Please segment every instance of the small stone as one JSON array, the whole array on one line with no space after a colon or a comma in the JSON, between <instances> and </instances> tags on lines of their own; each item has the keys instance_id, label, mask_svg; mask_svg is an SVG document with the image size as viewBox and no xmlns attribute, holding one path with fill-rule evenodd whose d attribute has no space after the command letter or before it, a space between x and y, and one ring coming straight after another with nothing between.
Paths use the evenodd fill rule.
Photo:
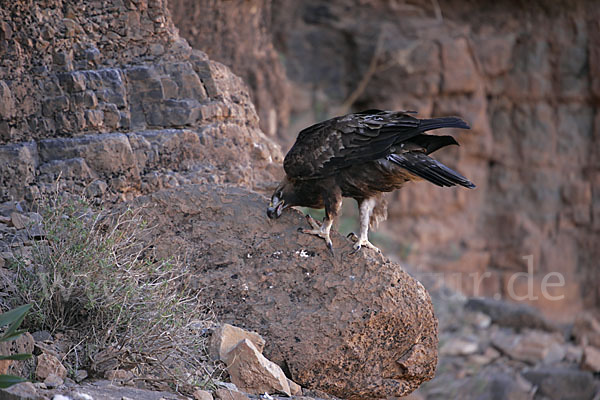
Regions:
<instances>
[{"instance_id":1,"label":"small stone","mask_svg":"<svg viewBox=\"0 0 600 400\"><path fill-rule=\"evenodd\" d=\"M509 303L505 301L486 298L470 298L465 305L465 309L471 311L477 311L490 315L492 323L496 324L500 326L510 327L518 330L527 328L534 329L538 329L552 332L558 330L555 326L547 321L541 314L540 311L526 304L521 304Z\"/></svg>"},{"instance_id":2,"label":"small stone","mask_svg":"<svg viewBox=\"0 0 600 400\"><path fill-rule=\"evenodd\" d=\"M600 348L600 323L590 312L582 312L576 316L573 326L572 334L575 338L576 343L583 346L591 345Z\"/></svg>"},{"instance_id":3,"label":"small stone","mask_svg":"<svg viewBox=\"0 0 600 400\"><path fill-rule=\"evenodd\" d=\"M499 349L513 359L533 364L541 363L546 364L552 364L560 361L566 356L566 347L564 344L564 340L560 334L553 334L537 331L528 331L521 335L517 335L499 331L492 335L492 343Z\"/></svg>"},{"instance_id":4,"label":"small stone","mask_svg":"<svg viewBox=\"0 0 600 400\"><path fill-rule=\"evenodd\" d=\"M58 359L53 355L47 353L43 353L37 357L36 376L38 380L45 380L49 375L53 374L59 377L64 380L67 374L67 370Z\"/></svg>"},{"instance_id":5,"label":"small stone","mask_svg":"<svg viewBox=\"0 0 600 400\"><path fill-rule=\"evenodd\" d=\"M213 400L213 397L211 393L205 390L197 389L193 392L193 396L195 400Z\"/></svg>"},{"instance_id":6,"label":"small stone","mask_svg":"<svg viewBox=\"0 0 600 400\"><path fill-rule=\"evenodd\" d=\"M288 378L287 380L290 388L290 392L292 396L302 395L302 389L300 385L293 381Z\"/></svg>"},{"instance_id":7,"label":"small stone","mask_svg":"<svg viewBox=\"0 0 600 400\"><path fill-rule=\"evenodd\" d=\"M592 346L586 346L583 350L583 356L581 362L581 369L594 372L600 372L600 349Z\"/></svg>"},{"instance_id":8,"label":"small stone","mask_svg":"<svg viewBox=\"0 0 600 400\"><path fill-rule=\"evenodd\" d=\"M72 19L68 18L64 18L63 21L62 21L67 30L67 36L72 37L76 35L77 34L83 34L85 33L83 29L80 24L76 21Z\"/></svg>"},{"instance_id":9,"label":"small stone","mask_svg":"<svg viewBox=\"0 0 600 400\"><path fill-rule=\"evenodd\" d=\"M574 369L559 367L546 367L546 368L524 371L522 374L527 380L537 386L536 398L545 398L567 400L592 399L595 391L595 384L593 376L591 372L581 371Z\"/></svg>"},{"instance_id":10,"label":"small stone","mask_svg":"<svg viewBox=\"0 0 600 400\"><path fill-rule=\"evenodd\" d=\"M265 358L249 339L244 339L233 349L228 353L225 362L232 381L237 387L246 392L254 394L270 393L279 392L291 396L290 388L285 375L279 366Z\"/></svg>"},{"instance_id":11,"label":"small stone","mask_svg":"<svg viewBox=\"0 0 600 400\"><path fill-rule=\"evenodd\" d=\"M500 357L500 353L492 347L488 347L482 354L474 354L469 357L469 360L474 363L480 365L485 365L489 364L495 360Z\"/></svg>"},{"instance_id":12,"label":"small stone","mask_svg":"<svg viewBox=\"0 0 600 400\"><path fill-rule=\"evenodd\" d=\"M30 222L28 218L24 215L19 213L12 213L10 216L12 225L17 229L19 230L24 229L29 226Z\"/></svg>"},{"instance_id":13,"label":"small stone","mask_svg":"<svg viewBox=\"0 0 600 400\"><path fill-rule=\"evenodd\" d=\"M566 344L566 351L565 360L572 363L577 364L581 362L583 355L583 350L581 347L570 344Z\"/></svg>"},{"instance_id":14,"label":"small stone","mask_svg":"<svg viewBox=\"0 0 600 400\"><path fill-rule=\"evenodd\" d=\"M234 383L228 382L218 381L214 381L215 385L221 388L227 389L230 390L239 391L237 387Z\"/></svg>"},{"instance_id":15,"label":"small stone","mask_svg":"<svg viewBox=\"0 0 600 400\"><path fill-rule=\"evenodd\" d=\"M240 392L235 390L225 389L216 389L215 394L218 399L225 400L249 400L249 397L243 393Z\"/></svg>"},{"instance_id":16,"label":"small stone","mask_svg":"<svg viewBox=\"0 0 600 400\"><path fill-rule=\"evenodd\" d=\"M256 332L250 332L240 328L227 324L223 324L214 331L211 337L209 345L209 352L213 360L225 360L227 354L243 340L247 339L251 341L257 350L258 350L261 354L266 341Z\"/></svg>"},{"instance_id":17,"label":"small stone","mask_svg":"<svg viewBox=\"0 0 600 400\"><path fill-rule=\"evenodd\" d=\"M79 392L77 392L73 394L73 400L94 400L94 398L90 395L85 393Z\"/></svg>"},{"instance_id":18,"label":"small stone","mask_svg":"<svg viewBox=\"0 0 600 400\"><path fill-rule=\"evenodd\" d=\"M88 377L88 372L85 370L77 370L74 375L74 380L78 383L79 383Z\"/></svg>"},{"instance_id":19,"label":"small stone","mask_svg":"<svg viewBox=\"0 0 600 400\"><path fill-rule=\"evenodd\" d=\"M131 371L127 370L118 370L120 369L115 370L105 371L105 378L109 380L114 381L126 382L131 380L134 378L134 374Z\"/></svg>"},{"instance_id":20,"label":"small stone","mask_svg":"<svg viewBox=\"0 0 600 400\"><path fill-rule=\"evenodd\" d=\"M486 329L490 326L492 321L490 316L484 313L480 312L469 312L465 314L465 322L466 322L479 329Z\"/></svg>"},{"instance_id":21,"label":"small stone","mask_svg":"<svg viewBox=\"0 0 600 400\"><path fill-rule=\"evenodd\" d=\"M95 180L86 187L85 192L88 197L101 197L105 194L108 189L108 186L106 182L102 180Z\"/></svg>"},{"instance_id":22,"label":"small stone","mask_svg":"<svg viewBox=\"0 0 600 400\"><path fill-rule=\"evenodd\" d=\"M100 57L100 52L97 48L92 46L92 47L87 48L84 52L85 57L88 61L96 63L99 61Z\"/></svg>"},{"instance_id":23,"label":"small stone","mask_svg":"<svg viewBox=\"0 0 600 400\"><path fill-rule=\"evenodd\" d=\"M44 383L46 387L51 389L63 385L64 381L62 378L55 374L51 373L44 381Z\"/></svg>"},{"instance_id":24,"label":"small stone","mask_svg":"<svg viewBox=\"0 0 600 400\"><path fill-rule=\"evenodd\" d=\"M458 337L452 337L443 344L440 350L440 355L453 356L463 356L473 354L477 352L478 348L478 343L472 340L467 339Z\"/></svg>"},{"instance_id":25,"label":"small stone","mask_svg":"<svg viewBox=\"0 0 600 400\"><path fill-rule=\"evenodd\" d=\"M92 109L94 110L85 110L85 119L87 124L92 127L97 128L102 126L104 121L104 112L101 110Z\"/></svg>"},{"instance_id":26,"label":"small stone","mask_svg":"<svg viewBox=\"0 0 600 400\"><path fill-rule=\"evenodd\" d=\"M58 78L60 83L64 90L70 93L74 93L81 92L85 91L86 87L85 76L82 72L72 72L70 73L64 73L58 74Z\"/></svg>"},{"instance_id":27,"label":"small stone","mask_svg":"<svg viewBox=\"0 0 600 400\"><path fill-rule=\"evenodd\" d=\"M163 45L159 43L151 43L149 47L150 53L155 56L158 56L164 54L165 50Z\"/></svg>"}]
</instances>

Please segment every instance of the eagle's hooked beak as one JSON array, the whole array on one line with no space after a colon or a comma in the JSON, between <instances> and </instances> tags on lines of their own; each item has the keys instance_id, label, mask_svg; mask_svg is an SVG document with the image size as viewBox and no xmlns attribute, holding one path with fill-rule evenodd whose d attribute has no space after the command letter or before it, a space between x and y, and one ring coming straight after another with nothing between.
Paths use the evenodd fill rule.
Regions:
<instances>
[{"instance_id":1,"label":"eagle's hooked beak","mask_svg":"<svg viewBox=\"0 0 600 400\"><path fill-rule=\"evenodd\" d=\"M281 200L276 197L274 197L269 205L267 209L267 216L271 219L279 218L284 207L285 202L282 198Z\"/></svg>"}]
</instances>

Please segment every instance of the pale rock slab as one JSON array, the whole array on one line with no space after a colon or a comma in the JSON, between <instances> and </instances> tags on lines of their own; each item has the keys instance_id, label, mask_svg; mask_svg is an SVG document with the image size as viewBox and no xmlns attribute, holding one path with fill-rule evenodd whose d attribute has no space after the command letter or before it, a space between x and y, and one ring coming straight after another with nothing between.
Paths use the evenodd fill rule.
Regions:
<instances>
[{"instance_id":1,"label":"pale rock slab","mask_svg":"<svg viewBox=\"0 0 600 400\"><path fill-rule=\"evenodd\" d=\"M260 335L255 332L250 332L238 327L228 324L223 324L212 334L209 346L209 350L211 358L225 361L227 354L242 341L246 339L251 341L259 352L261 354L265 344L265 340Z\"/></svg>"},{"instance_id":2,"label":"pale rock slab","mask_svg":"<svg viewBox=\"0 0 600 400\"><path fill-rule=\"evenodd\" d=\"M249 339L244 339L233 349L228 353L225 361L232 381L237 387L246 392L254 394L271 393L277 392L284 393L289 396L291 395L289 383L285 375L279 366L265 358Z\"/></svg>"}]
</instances>

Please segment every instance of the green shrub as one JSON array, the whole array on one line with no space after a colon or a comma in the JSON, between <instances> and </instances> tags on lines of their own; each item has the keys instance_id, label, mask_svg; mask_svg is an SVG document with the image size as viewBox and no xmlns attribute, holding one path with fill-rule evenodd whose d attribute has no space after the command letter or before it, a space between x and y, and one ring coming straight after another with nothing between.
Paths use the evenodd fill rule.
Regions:
<instances>
[{"instance_id":1,"label":"green shrub","mask_svg":"<svg viewBox=\"0 0 600 400\"><path fill-rule=\"evenodd\" d=\"M0 327L8 326L4 332L0 336L0 342L8 342L16 339L26 331L18 329L32 305L27 304L2 314L0 314ZM24 382L25 380L19 377L4 374L0 374L0 388L7 388L17 383ZM31 358L31 354L15 354L11 355L0 355L0 360L25 360Z\"/></svg>"}]
</instances>

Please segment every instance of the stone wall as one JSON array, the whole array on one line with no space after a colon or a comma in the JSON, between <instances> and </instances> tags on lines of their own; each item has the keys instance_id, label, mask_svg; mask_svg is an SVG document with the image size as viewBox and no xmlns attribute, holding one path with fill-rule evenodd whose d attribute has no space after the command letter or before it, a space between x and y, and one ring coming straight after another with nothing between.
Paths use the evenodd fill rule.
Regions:
<instances>
[{"instance_id":1,"label":"stone wall","mask_svg":"<svg viewBox=\"0 0 600 400\"><path fill-rule=\"evenodd\" d=\"M279 148L258 129L258 118L244 83L226 67L209 59L204 53L194 50L177 35L164 1L119 1L75 2L49 0L44 2L16 1L0 8L0 52L2 59L0 74L0 201L27 199L33 201L41 192L54 190L55 182L100 198L117 200L180 184L208 182L237 184L260 189L264 182L273 179L268 171L281 157Z\"/></svg>"},{"instance_id":2,"label":"stone wall","mask_svg":"<svg viewBox=\"0 0 600 400\"><path fill-rule=\"evenodd\" d=\"M448 2L408 2L343 0L338 2L276 0L245 2L257 12L249 16L233 7L221 7L218 13L175 13L177 25L201 48L207 48L243 72L245 65L235 65L240 57L251 57L270 35L284 65L288 80L282 87L287 88L291 111L290 130L279 132L278 140L286 150L299 130L316 121L351 110L371 108L418 110L421 116L460 115L472 125L472 131L454 132L462 147L442 150L436 157L462 172L479 186L476 190L441 189L425 183L414 184L392 195L389 220L381 228L386 236L373 238L385 251L411 263L419 270L436 270L467 293L510 298L509 283L514 273L529 271L526 256L533 255L533 304L557 318L569 319L580 308L600 305L597 265L600 230L599 100L600 96L599 13L593 1L560 2L541 0L529 2L506 0L489 4L460 0ZM257 39L249 48L247 41L225 43L193 29L206 24L219 25L226 34L240 25ZM540 292L545 275L555 270L564 275L565 287L551 289L551 296L565 296L562 301L548 301ZM513 280L516 297L526 297L529 282L523 277ZM198 9L187 0L173 0L173 9ZM269 19L268 25L253 25L257 13ZM265 89L259 82L254 82L254 93ZM280 69L279 63L272 64L271 71Z\"/></svg>"}]
</instances>

